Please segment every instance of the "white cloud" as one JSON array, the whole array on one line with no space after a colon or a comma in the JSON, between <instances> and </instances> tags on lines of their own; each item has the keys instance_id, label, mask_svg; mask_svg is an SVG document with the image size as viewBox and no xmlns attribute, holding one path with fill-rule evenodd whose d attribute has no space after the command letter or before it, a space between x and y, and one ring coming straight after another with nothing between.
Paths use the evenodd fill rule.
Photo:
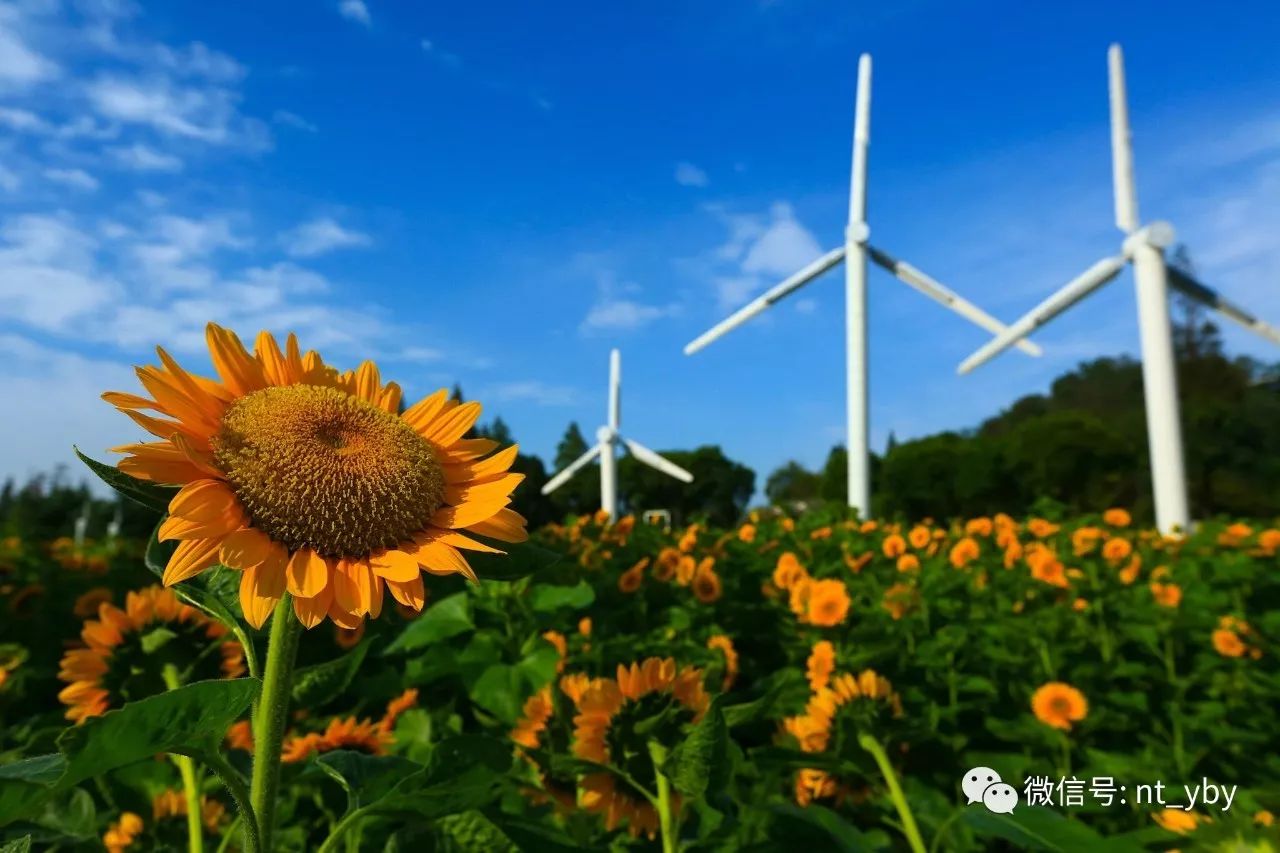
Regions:
<instances>
[{"instance_id":1,"label":"white cloud","mask_svg":"<svg viewBox=\"0 0 1280 853\"><path fill-rule=\"evenodd\" d=\"M9 218L0 229L0 314L21 324L45 331L64 331L73 320L94 314L110 302L121 288L98 270L95 260L98 243L92 236L76 228L66 216L28 214Z\"/></svg>"},{"instance_id":2,"label":"white cloud","mask_svg":"<svg viewBox=\"0 0 1280 853\"><path fill-rule=\"evenodd\" d=\"M790 204L776 201L767 215L730 213L716 205L708 205L704 208L718 218L729 231L726 241L702 257L691 262L689 266L708 278L717 295L717 311L740 307L750 297L776 281L797 271L820 255L821 250L813 234L798 221Z\"/></svg>"},{"instance_id":3,"label":"white cloud","mask_svg":"<svg viewBox=\"0 0 1280 853\"><path fill-rule=\"evenodd\" d=\"M706 187L709 183L708 175L704 170L689 162L681 162L676 165L674 176L675 181L682 186L699 187Z\"/></svg>"},{"instance_id":4,"label":"white cloud","mask_svg":"<svg viewBox=\"0 0 1280 853\"><path fill-rule=\"evenodd\" d=\"M272 119L274 123L285 125L311 133L318 132L318 127L309 121L295 113L285 110L276 110L273 114Z\"/></svg>"},{"instance_id":5,"label":"white cloud","mask_svg":"<svg viewBox=\"0 0 1280 853\"><path fill-rule=\"evenodd\" d=\"M103 118L153 128L167 135L194 140L213 145L237 145L252 149L266 148L270 143L270 136L262 122L242 115L238 109L239 95L231 90L216 86L181 85L167 78L154 76L131 78L120 76L102 76L87 85L86 94L93 109Z\"/></svg>"},{"instance_id":6,"label":"white cloud","mask_svg":"<svg viewBox=\"0 0 1280 853\"><path fill-rule=\"evenodd\" d=\"M19 176L13 171L0 164L0 188L8 192L15 192L21 184Z\"/></svg>"},{"instance_id":7,"label":"white cloud","mask_svg":"<svg viewBox=\"0 0 1280 853\"><path fill-rule=\"evenodd\" d=\"M22 89L56 76L59 70L56 64L27 46L15 32L6 28L4 19L0 17L0 85Z\"/></svg>"},{"instance_id":8,"label":"white cloud","mask_svg":"<svg viewBox=\"0 0 1280 853\"><path fill-rule=\"evenodd\" d=\"M393 355L393 359L399 361L425 363L436 362L445 359L445 353L440 349L418 346L407 346Z\"/></svg>"},{"instance_id":9,"label":"white cloud","mask_svg":"<svg viewBox=\"0 0 1280 853\"><path fill-rule=\"evenodd\" d=\"M740 266L744 272L778 276L789 275L816 259L823 252L812 233L796 220L791 205L780 201L771 208L771 222L747 249Z\"/></svg>"},{"instance_id":10,"label":"white cloud","mask_svg":"<svg viewBox=\"0 0 1280 853\"><path fill-rule=\"evenodd\" d=\"M368 246L373 240L366 234L344 228L332 218L322 217L302 224L291 230L280 235L280 240L286 251L292 257L315 257L335 250Z\"/></svg>"},{"instance_id":11,"label":"white cloud","mask_svg":"<svg viewBox=\"0 0 1280 853\"><path fill-rule=\"evenodd\" d=\"M583 322L581 327L584 332L595 332L607 330L633 330L644 326L656 320L674 313L674 306L661 306L645 304L623 298L603 297L592 306Z\"/></svg>"},{"instance_id":12,"label":"white cloud","mask_svg":"<svg viewBox=\"0 0 1280 853\"><path fill-rule=\"evenodd\" d=\"M461 64L461 59L457 54L447 51L442 50L429 39L423 38L420 43L424 52L440 63L451 68L458 68Z\"/></svg>"},{"instance_id":13,"label":"white cloud","mask_svg":"<svg viewBox=\"0 0 1280 853\"><path fill-rule=\"evenodd\" d=\"M7 107L0 107L0 124L5 126L12 130L40 134L50 132L52 129L48 122L29 110Z\"/></svg>"},{"instance_id":14,"label":"white cloud","mask_svg":"<svg viewBox=\"0 0 1280 853\"><path fill-rule=\"evenodd\" d=\"M77 190L90 192L95 191L99 188L100 182L86 171L76 168L47 168L42 173L47 180L64 185Z\"/></svg>"},{"instance_id":15,"label":"white cloud","mask_svg":"<svg viewBox=\"0 0 1280 853\"><path fill-rule=\"evenodd\" d=\"M184 48L175 49L162 45L157 46L156 55L160 64L183 76L202 77L213 81L226 82L238 81L246 75L247 69L233 58L228 55L212 49L197 40Z\"/></svg>"},{"instance_id":16,"label":"white cloud","mask_svg":"<svg viewBox=\"0 0 1280 853\"><path fill-rule=\"evenodd\" d=\"M540 406L560 406L571 405L577 402L578 395L574 388L534 380L526 380L503 383L486 388L482 395L485 399L497 402L531 402Z\"/></svg>"},{"instance_id":17,"label":"white cloud","mask_svg":"<svg viewBox=\"0 0 1280 853\"><path fill-rule=\"evenodd\" d=\"M183 169L184 164L181 158L155 149L141 143L137 143L127 146L120 146L109 149L109 152L120 165L128 169L139 171L164 172L177 172Z\"/></svg>"},{"instance_id":18,"label":"white cloud","mask_svg":"<svg viewBox=\"0 0 1280 853\"><path fill-rule=\"evenodd\" d=\"M338 7L339 14L346 19L354 21L366 27L372 26L371 14L366 4L361 0L341 0Z\"/></svg>"}]
</instances>

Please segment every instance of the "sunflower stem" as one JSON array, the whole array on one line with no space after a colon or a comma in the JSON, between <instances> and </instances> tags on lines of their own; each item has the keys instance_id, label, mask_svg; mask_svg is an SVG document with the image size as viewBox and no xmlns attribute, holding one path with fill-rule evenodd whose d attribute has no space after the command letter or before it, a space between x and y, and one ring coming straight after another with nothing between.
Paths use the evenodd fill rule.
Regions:
<instances>
[{"instance_id":1,"label":"sunflower stem","mask_svg":"<svg viewBox=\"0 0 1280 853\"><path fill-rule=\"evenodd\" d=\"M185 755L171 754L171 759L179 771L182 780L187 812L188 845L189 853L203 853L203 828L201 820L200 787L193 759ZM175 690L183 685L175 664L169 663L163 667L162 676L168 690Z\"/></svg>"},{"instance_id":2,"label":"sunflower stem","mask_svg":"<svg viewBox=\"0 0 1280 853\"><path fill-rule=\"evenodd\" d=\"M663 853L674 853L677 849L677 835L675 817L672 812L672 800L670 783L663 769L668 754L665 746L655 741L650 741L648 745L657 783L657 808L660 824Z\"/></svg>"},{"instance_id":3,"label":"sunflower stem","mask_svg":"<svg viewBox=\"0 0 1280 853\"><path fill-rule=\"evenodd\" d=\"M251 808L257 818L261 850L267 853L271 851L283 739L291 693L296 656L302 625L293 615L292 597L286 592L274 610L263 678L263 685L254 722L254 754L251 789Z\"/></svg>"},{"instance_id":4,"label":"sunflower stem","mask_svg":"<svg viewBox=\"0 0 1280 853\"><path fill-rule=\"evenodd\" d=\"M231 795L238 812L235 822L227 829L218 851L225 850L237 827L243 826L243 853L259 853L260 849L257 817L250 803L250 796L241 776L214 747L201 755L203 762L215 773Z\"/></svg>"},{"instance_id":5,"label":"sunflower stem","mask_svg":"<svg viewBox=\"0 0 1280 853\"><path fill-rule=\"evenodd\" d=\"M858 741L861 747L872 755L884 778L892 801L901 819L903 832L913 853L925 853L925 846L912 812L906 800L896 775L883 748L876 739L867 734L863 733L858 735Z\"/></svg>"}]
</instances>

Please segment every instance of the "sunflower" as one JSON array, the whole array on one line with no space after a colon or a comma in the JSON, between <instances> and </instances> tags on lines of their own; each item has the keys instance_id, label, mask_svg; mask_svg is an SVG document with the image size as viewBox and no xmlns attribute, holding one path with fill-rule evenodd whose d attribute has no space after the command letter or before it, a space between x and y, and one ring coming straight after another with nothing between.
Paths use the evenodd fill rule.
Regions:
<instances>
[{"instance_id":1,"label":"sunflower","mask_svg":"<svg viewBox=\"0 0 1280 853\"><path fill-rule=\"evenodd\" d=\"M1114 566L1129 557L1132 552L1132 545L1128 540L1118 537L1114 537L1107 540L1103 547L1102 553L1104 558Z\"/></svg>"},{"instance_id":2,"label":"sunflower","mask_svg":"<svg viewBox=\"0 0 1280 853\"><path fill-rule=\"evenodd\" d=\"M691 666L678 671L674 660L654 658L627 666L619 665L616 679L595 679L574 698L578 713L574 718L574 755L582 759L619 766L630 778L653 788L656 774L646 744L651 740L670 745L681 741L684 724L698 722L711 702L702 685L702 671ZM587 774L581 781L580 804L589 812L603 815L609 832L625 822L632 837L643 835L654 838L660 822L656 811L642 792L632 789L629 783L607 772ZM636 728L644 722L643 733Z\"/></svg>"},{"instance_id":3,"label":"sunflower","mask_svg":"<svg viewBox=\"0 0 1280 853\"><path fill-rule=\"evenodd\" d=\"M894 620L900 620L915 604L918 596L914 587L909 584L895 583L886 589L883 596L882 606L888 611Z\"/></svg>"},{"instance_id":4,"label":"sunflower","mask_svg":"<svg viewBox=\"0 0 1280 853\"><path fill-rule=\"evenodd\" d=\"M1049 726L1064 730L1070 730L1074 723L1086 718L1088 711L1088 704L1084 694L1071 685L1061 682L1050 682L1039 687L1034 693L1031 700L1032 710L1037 719Z\"/></svg>"},{"instance_id":5,"label":"sunflower","mask_svg":"<svg viewBox=\"0 0 1280 853\"><path fill-rule=\"evenodd\" d=\"M513 741L525 747L536 749L540 743L540 735L546 728L554 709L551 689L549 684L527 699L522 707L522 715L509 735Z\"/></svg>"},{"instance_id":6,"label":"sunflower","mask_svg":"<svg viewBox=\"0 0 1280 853\"><path fill-rule=\"evenodd\" d=\"M1273 556L1280 552L1280 529L1272 529L1265 530L1258 535L1258 547L1261 556Z\"/></svg>"},{"instance_id":7,"label":"sunflower","mask_svg":"<svg viewBox=\"0 0 1280 853\"><path fill-rule=\"evenodd\" d=\"M720 651L724 658L725 664L724 673L721 686L721 692L726 692L730 690L738 674L739 658L731 638L726 635L714 635L708 639L706 648Z\"/></svg>"},{"instance_id":8,"label":"sunflower","mask_svg":"<svg viewBox=\"0 0 1280 853\"><path fill-rule=\"evenodd\" d=\"M1131 516L1129 512L1122 508L1109 508L1103 515L1103 522L1112 527L1116 527L1120 528L1127 527L1131 524Z\"/></svg>"},{"instance_id":9,"label":"sunflower","mask_svg":"<svg viewBox=\"0 0 1280 853\"><path fill-rule=\"evenodd\" d=\"M118 821L109 824L102 840L108 853L122 853L131 846L144 829L144 823L140 816L131 812L123 812Z\"/></svg>"},{"instance_id":10,"label":"sunflower","mask_svg":"<svg viewBox=\"0 0 1280 853\"><path fill-rule=\"evenodd\" d=\"M681 560L681 554L679 550L669 547L665 547L660 550L652 576L659 581L667 582L675 575Z\"/></svg>"},{"instance_id":11,"label":"sunflower","mask_svg":"<svg viewBox=\"0 0 1280 853\"><path fill-rule=\"evenodd\" d=\"M836 664L835 649L831 642L823 640L814 644L806 663L806 676L812 691L816 691L827 686Z\"/></svg>"},{"instance_id":12,"label":"sunflower","mask_svg":"<svg viewBox=\"0 0 1280 853\"><path fill-rule=\"evenodd\" d=\"M1126 565L1119 572L1119 577L1122 583L1126 585L1132 585L1138 578L1142 565L1142 560L1140 555L1134 554Z\"/></svg>"},{"instance_id":13,"label":"sunflower","mask_svg":"<svg viewBox=\"0 0 1280 853\"><path fill-rule=\"evenodd\" d=\"M989 537L993 531L993 523L990 518L982 517L969 520L965 526L965 532L967 536Z\"/></svg>"},{"instance_id":14,"label":"sunflower","mask_svg":"<svg viewBox=\"0 0 1280 853\"><path fill-rule=\"evenodd\" d=\"M722 591L722 585L719 575L714 571L712 558L707 558L699 565L692 582L692 586L695 596L701 603L708 604L713 603L721 597Z\"/></svg>"},{"instance_id":15,"label":"sunflower","mask_svg":"<svg viewBox=\"0 0 1280 853\"><path fill-rule=\"evenodd\" d=\"M920 566L919 558L913 554L904 554L897 559L896 566L898 572L909 572L918 570Z\"/></svg>"},{"instance_id":16,"label":"sunflower","mask_svg":"<svg viewBox=\"0 0 1280 853\"><path fill-rule=\"evenodd\" d=\"M77 597L73 605L72 611L75 616L81 619L89 619L97 613L101 604L113 602L113 591L106 587L94 587Z\"/></svg>"},{"instance_id":17,"label":"sunflower","mask_svg":"<svg viewBox=\"0 0 1280 853\"><path fill-rule=\"evenodd\" d=\"M303 761L313 755L343 749L357 751L372 755L384 755L395 740L392 733L397 717L416 703L418 694L415 689L410 689L388 703L384 716L380 720L360 719L349 717L331 719L323 730L291 735L283 742L281 760L286 763L295 763Z\"/></svg>"},{"instance_id":18,"label":"sunflower","mask_svg":"<svg viewBox=\"0 0 1280 853\"><path fill-rule=\"evenodd\" d=\"M745 543L750 543L754 541L757 533L756 525L748 523L743 525L738 529L737 534L738 539Z\"/></svg>"},{"instance_id":19,"label":"sunflower","mask_svg":"<svg viewBox=\"0 0 1280 853\"><path fill-rule=\"evenodd\" d=\"M1093 551L1099 541L1104 538L1105 534L1099 527L1085 526L1074 530L1071 536L1074 554L1078 556L1084 556Z\"/></svg>"},{"instance_id":20,"label":"sunflower","mask_svg":"<svg viewBox=\"0 0 1280 853\"><path fill-rule=\"evenodd\" d=\"M1060 526L1041 518L1033 518L1027 523L1027 528L1037 539L1043 539L1053 535L1060 529Z\"/></svg>"},{"instance_id":21,"label":"sunflower","mask_svg":"<svg viewBox=\"0 0 1280 853\"><path fill-rule=\"evenodd\" d=\"M1177 584L1152 582L1149 586L1154 600L1158 605L1169 608L1178 608L1182 598L1182 590Z\"/></svg>"},{"instance_id":22,"label":"sunflower","mask_svg":"<svg viewBox=\"0 0 1280 853\"><path fill-rule=\"evenodd\" d=\"M1181 835L1185 835L1195 831L1199 824L1208 821L1207 817L1179 808L1165 808L1152 815L1154 821L1162 828L1170 832Z\"/></svg>"},{"instance_id":23,"label":"sunflower","mask_svg":"<svg viewBox=\"0 0 1280 853\"><path fill-rule=\"evenodd\" d=\"M625 593L633 593L638 590L642 583L644 570L648 565L650 561L649 557L644 557L633 565L619 576L618 583L619 590Z\"/></svg>"},{"instance_id":24,"label":"sunflower","mask_svg":"<svg viewBox=\"0 0 1280 853\"><path fill-rule=\"evenodd\" d=\"M835 579L813 580L805 579L791 588L790 607L801 623L824 627L833 627L842 623L847 616L851 601L847 588L843 582Z\"/></svg>"},{"instance_id":25,"label":"sunflower","mask_svg":"<svg viewBox=\"0 0 1280 853\"><path fill-rule=\"evenodd\" d=\"M883 540L882 545L882 551L886 558L894 559L902 555L906 550L906 542L900 534L892 533Z\"/></svg>"},{"instance_id":26,"label":"sunflower","mask_svg":"<svg viewBox=\"0 0 1280 853\"><path fill-rule=\"evenodd\" d=\"M188 815L188 803L183 792L172 789L167 789L155 795L152 801L153 819L157 822L171 817ZM227 811L224 805L217 800L201 795L200 800L201 822L210 833L217 833L227 816Z\"/></svg>"},{"instance_id":27,"label":"sunflower","mask_svg":"<svg viewBox=\"0 0 1280 853\"><path fill-rule=\"evenodd\" d=\"M784 552L778 559L772 577L775 586L780 589L789 590L799 581L808 577L808 572L793 552Z\"/></svg>"},{"instance_id":28,"label":"sunflower","mask_svg":"<svg viewBox=\"0 0 1280 853\"><path fill-rule=\"evenodd\" d=\"M326 365L315 351L302 355L295 336L289 335L284 353L270 334L261 332L251 355L232 332L209 323L206 336L218 381L190 374L159 348L161 366L138 368L141 383L154 399L112 391L103 397L160 440L121 447L120 471L138 479L180 486L158 538L180 541L162 576L166 586L189 579L218 562L243 571L239 592L246 619L260 628L287 590L300 622L311 628L327 617L346 628L381 613L384 585L396 601L418 611L425 600L421 573L475 575L460 550L496 551L463 531L510 542L526 540L525 520L507 506L523 475L508 473L518 450L513 446L487 457L498 445L489 439L463 439L479 417L481 405L451 400L443 388L398 415L402 393L396 383L383 384L372 361L343 374Z\"/></svg>"},{"instance_id":29,"label":"sunflower","mask_svg":"<svg viewBox=\"0 0 1280 853\"><path fill-rule=\"evenodd\" d=\"M557 631L553 630L548 630L541 635L543 639L552 645L555 649L558 655L557 668L557 673L562 672L566 663L567 653L567 640L564 635Z\"/></svg>"},{"instance_id":30,"label":"sunflower","mask_svg":"<svg viewBox=\"0 0 1280 853\"><path fill-rule=\"evenodd\" d=\"M226 639L227 627L180 601L172 591L155 586L127 594L124 610L106 602L99 606L98 619L85 622L81 635L83 647L70 650L61 659L59 678L68 684L57 697L68 707L66 718L77 722L106 713L111 706L163 692L168 688L164 675L165 667L191 668L190 680L221 677L234 678L244 674L244 650L237 641ZM217 642L218 654L212 657L202 655L210 640Z\"/></svg>"},{"instance_id":31,"label":"sunflower","mask_svg":"<svg viewBox=\"0 0 1280 853\"><path fill-rule=\"evenodd\" d=\"M963 568L980 556L980 548L976 540L967 536L958 541L951 549L949 555L949 560L953 567L958 569Z\"/></svg>"}]
</instances>

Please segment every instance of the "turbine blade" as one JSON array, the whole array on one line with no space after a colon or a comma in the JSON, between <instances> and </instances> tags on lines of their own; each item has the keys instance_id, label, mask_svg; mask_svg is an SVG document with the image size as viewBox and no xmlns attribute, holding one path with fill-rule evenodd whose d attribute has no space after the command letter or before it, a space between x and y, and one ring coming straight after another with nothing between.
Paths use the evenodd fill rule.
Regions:
<instances>
[{"instance_id":1,"label":"turbine blade","mask_svg":"<svg viewBox=\"0 0 1280 853\"><path fill-rule=\"evenodd\" d=\"M548 481L541 489L542 494L549 494L572 478L575 473L595 459L601 452L601 445L597 444Z\"/></svg>"},{"instance_id":2,"label":"turbine blade","mask_svg":"<svg viewBox=\"0 0 1280 853\"><path fill-rule=\"evenodd\" d=\"M965 374L999 354L1013 344L1116 277L1123 269L1128 260L1127 253L1102 259L1045 300L963 361L957 370L961 374Z\"/></svg>"},{"instance_id":3,"label":"turbine blade","mask_svg":"<svg viewBox=\"0 0 1280 853\"><path fill-rule=\"evenodd\" d=\"M620 387L621 381L620 352L616 349L612 349L610 356L610 379L608 425L616 431L620 423L620 408L621 402L620 395L621 391Z\"/></svg>"},{"instance_id":4,"label":"turbine blade","mask_svg":"<svg viewBox=\"0 0 1280 853\"><path fill-rule=\"evenodd\" d=\"M1119 44L1112 44L1108 50L1109 73L1109 88L1115 217L1117 227L1125 233L1131 233L1137 229L1139 221L1125 75L1122 50Z\"/></svg>"},{"instance_id":5,"label":"turbine blade","mask_svg":"<svg viewBox=\"0 0 1280 853\"><path fill-rule=\"evenodd\" d=\"M1167 267L1169 285L1191 298L1211 308L1231 320L1276 344L1280 344L1280 330L1260 320L1227 300L1214 290L1194 279L1184 272L1173 267Z\"/></svg>"},{"instance_id":6,"label":"turbine blade","mask_svg":"<svg viewBox=\"0 0 1280 853\"><path fill-rule=\"evenodd\" d=\"M685 355L691 355L762 312L768 307L811 281L832 268L844 259L845 251L843 246L827 253L743 307L726 319L719 323L684 347Z\"/></svg>"},{"instance_id":7,"label":"turbine blade","mask_svg":"<svg viewBox=\"0 0 1280 853\"><path fill-rule=\"evenodd\" d=\"M630 453L639 461L669 476L687 483L693 481L693 475L684 469L676 465L655 452L629 439L623 438L622 440Z\"/></svg>"},{"instance_id":8,"label":"turbine blade","mask_svg":"<svg viewBox=\"0 0 1280 853\"><path fill-rule=\"evenodd\" d=\"M1007 326L912 265L874 247L868 246L868 253L873 261L888 271L901 281L987 331L997 335L1007 331ZM1027 340L1017 340L1016 345L1029 355L1040 356L1042 352L1039 346Z\"/></svg>"}]
</instances>

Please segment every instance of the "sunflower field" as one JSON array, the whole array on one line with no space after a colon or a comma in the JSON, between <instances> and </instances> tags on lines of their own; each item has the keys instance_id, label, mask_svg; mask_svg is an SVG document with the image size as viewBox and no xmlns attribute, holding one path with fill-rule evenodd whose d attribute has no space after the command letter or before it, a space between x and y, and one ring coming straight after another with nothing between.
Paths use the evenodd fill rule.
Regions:
<instances>
[{"instance_id":1,"label":"sunflower field","mask_svg":"<svg viewBox=\"0 0 1280 853\"><path fill-rule=\"evenodd\" d=\"M841 511L756 511L734 529L644 524L633 517L581 516L531 532L508 506L513 452L465 435L480 409L437 394L408 407L370 365L346 374L263 335L250 353L228 331L209 329L217 380L189 374L169 358L138 373L154 399L113 392L104 396L159 440L127 446L118 468L83 458L115 490L158 514L151 541L0 540L0 850L374 851L759 850L1276 850L1280 804L1280 524L1220 521L1175 538L1138 528L1122 508L1083 518L858 521ZM976 768L1013 786L1021 802L1004 813L966 796L965 775ZM298 473L321 469L327 490Z\"/></svg>"}]
</instances>

